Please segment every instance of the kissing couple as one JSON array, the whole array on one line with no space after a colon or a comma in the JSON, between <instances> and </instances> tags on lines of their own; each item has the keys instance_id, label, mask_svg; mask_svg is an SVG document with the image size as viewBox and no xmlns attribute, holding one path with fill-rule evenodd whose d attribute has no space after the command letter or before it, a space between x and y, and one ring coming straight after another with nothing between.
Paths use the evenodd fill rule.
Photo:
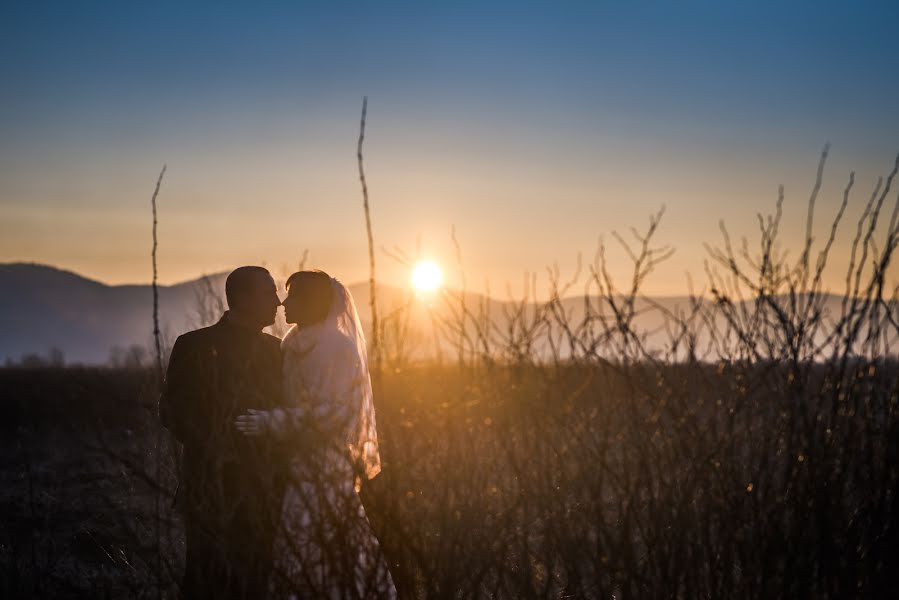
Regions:
<instances>
[{"instance_id":1,"label":"kissing couple","mask_svg":"<svg viewBox=\"0 0 899 600\"><path fill-rule=\"evenodd\" d=\"M184 517L186 536L185 571L181 589L184 598L396 598L396 589L358 494L362 480L375 477L380 470L376 423L364 335L351 293L341 282L321 271L299 271L286 281L287 297L281 303L273 277L261 266L243 266L228 275L225 286L228 309L215 325L180 335L173 346L159 407L162 423L183 446L176 501ZM281 304L290 327L283 340L261 331L272 323Z\"/></svg>"}]
</instances>

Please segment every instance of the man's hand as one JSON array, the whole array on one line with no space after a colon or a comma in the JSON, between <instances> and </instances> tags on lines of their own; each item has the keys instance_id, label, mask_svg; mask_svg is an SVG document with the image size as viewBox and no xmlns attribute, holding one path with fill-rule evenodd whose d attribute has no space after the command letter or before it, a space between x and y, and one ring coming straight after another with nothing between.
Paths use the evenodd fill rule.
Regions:
<instances>
[{"instance_id":1,"label":"man's hand","mask_svg":"<svg viewBox=\"0 0 899 600\"><path fill-rule=\"evenodd\" d=\"M248 409L247 414L238 416L235 421L235 427L243 434L249 436L258 436L267 434L270 430L271 413L268 411L253 409Z\"/></svg>"}]
</instances>

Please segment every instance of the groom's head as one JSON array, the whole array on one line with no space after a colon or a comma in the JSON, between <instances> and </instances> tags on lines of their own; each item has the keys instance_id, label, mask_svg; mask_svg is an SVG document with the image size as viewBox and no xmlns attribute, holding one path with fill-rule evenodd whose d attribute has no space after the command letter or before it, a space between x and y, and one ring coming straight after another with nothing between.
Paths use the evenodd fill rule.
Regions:
<instances>
[{"instance_id":1,"label":"groom's head","mask_svg":"<svg viewBox=\"0 0 899 600\"><path fill-rule=\"evenodd\" d=\"M280 301L277 294L277 288L271 275L265 268L256 266L242 266L231 272L226 280L225 289L227 302L230 313L237 321L260 329L273 324Z\"/></svg>"}]
</instances>

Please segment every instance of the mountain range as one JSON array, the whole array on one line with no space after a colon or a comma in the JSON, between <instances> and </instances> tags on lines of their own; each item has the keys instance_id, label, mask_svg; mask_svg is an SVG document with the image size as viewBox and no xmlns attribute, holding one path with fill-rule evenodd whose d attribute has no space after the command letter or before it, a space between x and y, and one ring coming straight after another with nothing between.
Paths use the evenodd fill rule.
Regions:
<instances>
[{"instance_id":1,"label":"mountain range","mask_svg":"<svg viewBox=\"0 0 899 600\"><path fill-rule=\"evenodd\" d=\"M0 361L16 361L27 355L47 356L61 352L67 363L106 364L118 352L133 346L153 347L153 297L151 285L108 285L72 272L45 265L29 263L0 263ZM210 324L219 318L224 308L224 284L227 273L217 273L174 285L158 286L159 321L164 343L169 344L183 332Z\"/></svg>"},{"instance_id":2,"label":"mountain range","mask_svg":"<svg viewBox=\"0 0 899 600\"><path fill-rule=\"evenodd\" d=\"M0 361L14 363L29 355L47 356L52 354L70 364L107 364L130 347L151 348L153 340L153 298L151 285L109 285L51 266L29 263L9 263L0 265ZM224 308L224 284L226 273L218 273L174 285L158 287L159 313L164 345L169 345L180 333L216 322ZM381 319L390 323L393 314L394 343L406 336L410 345L416 336L421 340L433 326L435 312L446 316L449 310L442 302L417 297L409 290L378 284L378 303ZM651 303L670 311L687 309L690 300L685 295L638 300L637 330L648 332L649 344L663 344L666 335L662 311L652 308ZM482 295L468 293L465 297L470 311L478 312L482 306L493 321L500 324L515 307L514 301L491 299L488 304ZM370 328L369 283L358 283L349 286L355 299L364 328ZM562 306L577 319L584 302L583 296L563 299ZM401 306L410 307L408 322L413 326L405 329L394 311ZM831 314L839 314L840 296L828 296L826 305ZM281 311L273 333L280 334L286 330ZM526 311L533 311L533 305L525 302Z\"/></svg>"}]
</instances>

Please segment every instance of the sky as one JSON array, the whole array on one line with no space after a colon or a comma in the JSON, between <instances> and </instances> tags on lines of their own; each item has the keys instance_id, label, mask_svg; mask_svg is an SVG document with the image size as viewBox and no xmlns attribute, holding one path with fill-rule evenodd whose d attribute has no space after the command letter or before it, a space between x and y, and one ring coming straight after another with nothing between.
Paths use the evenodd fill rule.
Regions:
<instances>
[{"instance_id":1,"label":"sky","mask_svg":"<svg viewBox=\"0 0 899 600\"><path fill-rule=\"evenodd\" d=\"M611 234L645 229L651 215L666 207L655 241L677 252L645 280L647 294L682 294L688 272L698 292L705 287L706 243L720 246L719 220L735 235L758 239L756 214L773 212L779 185L785 185L783 247L799 249L819 155L829 141L831 150L817 207L816 239L825 237L851 171L857 175L845 229L835 245L830 283L838 291L855 221L880 176L888 173L899 150L899 4L892 2L289 2L237 3L6 2L0 9L0 262L48 263L112 284L150 282L151 194L160 168L168 165L159 200L159 281L170 284L245 264L264 264L282 280L308 250L308 263L352 283L368 277L367 239L355 154L362 97L370 99L364 151L379 278L403 285L409 273L396 254L427 257L442 265L451 286L460 283L451 232L455 230L468 289L520 292L525 273L536 273L542 287L553 264L566 276L573 275L579 252L590 263L602 237L613 276L624 286L630 275L629 259Z\"/></svg>"}]
</instances>

